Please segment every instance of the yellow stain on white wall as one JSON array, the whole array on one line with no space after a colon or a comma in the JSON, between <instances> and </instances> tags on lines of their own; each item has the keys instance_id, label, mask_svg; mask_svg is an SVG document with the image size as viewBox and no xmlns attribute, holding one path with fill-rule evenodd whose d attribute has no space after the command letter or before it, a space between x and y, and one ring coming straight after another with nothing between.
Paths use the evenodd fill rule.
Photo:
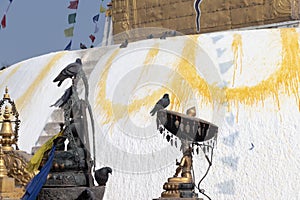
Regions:
<instances>
[{"instance_id":1,"label":"yellow stain on white wall","mask_svg":"<svg viewBox=\"0 0 300 200\"><path fill-rule=\"evenodd\" d=\"M98 83L99 92L96 105L101 107L101 114L105 113L102 122L104 124L113 123L122 118L130 113L136 112L143 106L151 106L166 92L170 93L170 105L169 109L180 112L184 112L181 104L186 102L195 95L200 95L202 98L201 106L218 104L220 105L226 103L229 110L234 106L238 112L240 104L252 106L260 102L264 102L267 98L273 98L276 105L280 110L279 94L284 93L290 95L294 95L298 104L300 111L299 93L298 95L300 75L298 33L293 29L281 29L280 32L282 43L282 60L281 67L266 79L253 86L248 86L233 88L220 88L213 84L209 84L206 80L199 75L195 63L198 46L197 40L198 36L193 36L186 40L181 55L171 66L173 73L170 77L165 89L161 88L153 92L147 96L140 99L136 99L127 105L116 104L106 97L106 83L109 71L113 61L119 52L119 48L114 52L108 60ZM232 44L235 60L235 66L233 80L239 74L235 73L240 65L240 73L242 70L242 61L243 57L242 38L240 34L235 34L233 40ZM149 51L143 63L145 68L144 72L147 72L152 63L154 63L159 51L159 45L155 44Z\"/></svg>"},{"instance_id":2,"label":"yellow stain on white wall","mask_svg":"<svg viewBox=\"0 0 300 200\"><path fill-rule=\"evenodd\" d=\"M280 29L281 40L282 46L282 54L281 52L282 60L281 67L267 78L254 86L247 86L235 88L225 88L226 97L223 101L233 105L238 108L239 104L242 104L250 106L257 104L259 102L264 102L268 98L272 97L279 110L280 108L279 94L284 93L290 95L294 95L300 111L299 93L300 73L300 59L299 55L300 51L298 40L298 33L293 29Z\"/></svg>"},{"instance_id":3,"label":"yellow stain on white wall","mask_svg":"<svg viewBox=\"0 0 300 200\"><path fill-rule=\"evenodd\" d=\"M240 75L242 72L242 65L243 53L242 36L239 34L234 34L233 37L232 45L232 49L234 56L234 60L233 58L234 64L234 70L233 75L232 86L234 86L235 82L236 75L238 68L239 65L240 67Z\"/></svg>"},{"instance_id":4,"label":"yellow stain on white wall","mask_svg":"<svg viewBox=\"0 0 300 200\"><path fill-rule=\"evenodd\" d=\"M1 83L0 86L1 87L5 86L5 85L12 76L18 71L21 66L21 64L19 64L11 70Z\"/></svg>"},{"instance_id":5,"label":"yellow stain on white wall","mask_svg":"<svg viewBox=\"0 0 300 200\"><path fill-rule=\"evenodd\" d=\"M39 74L27 89L23 94L23 95L16 100L16 106L17 106L19 110L21 110L25 107L27 103L30 103L30 99L31 99L34 93L39 86L40 84L49 73L50 69L51 71L51 66L53 66L62 56L66 54L66 52L60 52L53 56L53 58L49 61L47 65L44 66Z\"/></svg>"}]
</instances>

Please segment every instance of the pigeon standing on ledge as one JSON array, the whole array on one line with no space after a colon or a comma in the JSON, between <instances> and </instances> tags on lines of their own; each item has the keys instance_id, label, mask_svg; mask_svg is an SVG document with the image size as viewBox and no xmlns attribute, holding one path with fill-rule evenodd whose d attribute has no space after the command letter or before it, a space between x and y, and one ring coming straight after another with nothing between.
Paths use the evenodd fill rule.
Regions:
<instances>
[{"instance_id":1,"label":"pigeon standing on ledge","mask_svg":"<svg viewBox=\"0 0 300 200\"><path fill-rule=\"evenodd\" d=\"M160 35L160 39L166 39L168 32L164 32L162 35L161 37Z\"/></svg>"},{"instance_id":2,"label":"pigeon standing on ledge","mask_svg":"<svg viewBox=\"0 0 300 200\"><path fill-rule=\"evenodd\" d=\"M120 48L126 48L128 44L128 40L126 39L120 46Z\"/></svg>"},{"instance_id":3,"label":"pigeon standing on ledge","mask_svg":"<svg viewBox=\"0 0 300 200\"><path fill-rule=\"evenodd\" d=\"M154 38L153 34L151 34L147 36L147 39L151 39Z\"/></svg>"},{"instance_id":4,"label":"pigeon standing on ledge","mask_svg":"<svg viewBox=\"0 0 300 200\"><path fill-rule=\"evenodd\" d=\"M82 43L80 43L80 49L87 49L86 45L85 45Z\"/></svg>"},{"instance_id":5,"label":"pigeon standing on ledge","mask_svg":"<svg viewBox=\"0 0 300 200\"><path fill-rule=\"evenodd\" d=\"M60 86L65 79L70 78L76 77L77 74L80 70L82 66L82 63L80 58L77 58L75 63L72 63L70 64L62 70L58 76L52 81L55 82L59 82L58 84L58 88Z\"/></svg>"},{"instance_id":6,"label":"pigeon standing on ledge","mask_svg":"<svg viewBox=\"0 0 300 200\"><path fill-rule=\"evenodd\" d=\"M109 175L109 173L112 174L112 169L109 167L104 167L95 171L95 178L96 182L100 185L98 186L105 186L107 181L108 181Z\"/></svg>"},{"instance_id":7,"label":"pigeon standing on ledge","mask_svg":"<svg viewBox=\"0 0 300 200\"><path fill-rule=\"evenodd\" d=\"M169 94L164 94L163 98L162 98L156 103L155 107L151 110L150 114L153 116L156 112L165 108L170 104Z\"/></svg>"}]
</instances>

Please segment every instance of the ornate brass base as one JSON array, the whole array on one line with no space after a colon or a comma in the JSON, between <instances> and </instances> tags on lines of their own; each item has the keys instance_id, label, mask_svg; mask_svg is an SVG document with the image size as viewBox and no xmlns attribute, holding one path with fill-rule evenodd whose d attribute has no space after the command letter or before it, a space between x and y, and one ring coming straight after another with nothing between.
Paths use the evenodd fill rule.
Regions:
<instances>
[{"instance_id":1,"label":"ornate brass base","mask_svg":"<svg viewBox=\"0 0 300 200\"><path fill-rule=\"evenodd\" d=\"M161 198L197 198L197 194L194 191L194 185L192 179L184 177L173 177L168 179L168 182L165 183L163 187L163 188L165 191L161 193Z\"/></svg>"}]
</instances>

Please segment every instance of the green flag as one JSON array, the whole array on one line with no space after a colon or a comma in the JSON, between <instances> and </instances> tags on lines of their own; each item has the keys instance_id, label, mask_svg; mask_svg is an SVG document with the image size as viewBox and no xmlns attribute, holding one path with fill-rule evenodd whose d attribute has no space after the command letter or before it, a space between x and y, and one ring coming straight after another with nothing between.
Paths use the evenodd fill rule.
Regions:
<instances>
[{"instance_id":1,"label":"green flag","mask_svg":"<svg viewBox=\"0 0 300 200\"><path fill-rule=\"evenodd\" d=\"M101 5L100 8L100 13L105 13L106 9Z\"/></svg>"},{"instance_id":2,"label":"green flag","mask_svg":"<svg viewBox=\"0 0 300 200\"><path fill-rule=\"evenodd\" d=\"M67 29L64 30L65 37L72 37L73 35L74 27L74 26Z\"/></svg>"},{"instance_id":3,"label":"green flag","mask_svg":"<svg viewBox=\"0 0 300 200\"><path fill-rule=\"evenodd\" d=\"M69 14L68 19L68 23L71 24L75 23L76 22L75 18L76 20L76 13L72 13L74 14Z\"/></svg>"}]
</instances>

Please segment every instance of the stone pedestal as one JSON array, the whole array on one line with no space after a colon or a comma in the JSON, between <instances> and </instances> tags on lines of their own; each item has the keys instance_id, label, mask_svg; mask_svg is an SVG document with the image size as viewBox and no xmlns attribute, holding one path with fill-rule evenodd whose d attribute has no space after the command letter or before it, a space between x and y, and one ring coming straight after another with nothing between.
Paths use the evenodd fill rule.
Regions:
<instances>
[{"instance_id":1,"label":"stone pedestal","mask_svg":"<svg viewBox=\"0 0 300 200\"><path fill-rule=\"evenodd\" d=\"M76 200L85 189L90 189L88 190L92 191L96 198L94 199L97 200L102 200L104 195L105 187L103 186L95 186L93 187L74 187L54 188L42 188L37 199L38 200L49 200L53 199L58 200Z\"/></svg>"}]
</instances>

